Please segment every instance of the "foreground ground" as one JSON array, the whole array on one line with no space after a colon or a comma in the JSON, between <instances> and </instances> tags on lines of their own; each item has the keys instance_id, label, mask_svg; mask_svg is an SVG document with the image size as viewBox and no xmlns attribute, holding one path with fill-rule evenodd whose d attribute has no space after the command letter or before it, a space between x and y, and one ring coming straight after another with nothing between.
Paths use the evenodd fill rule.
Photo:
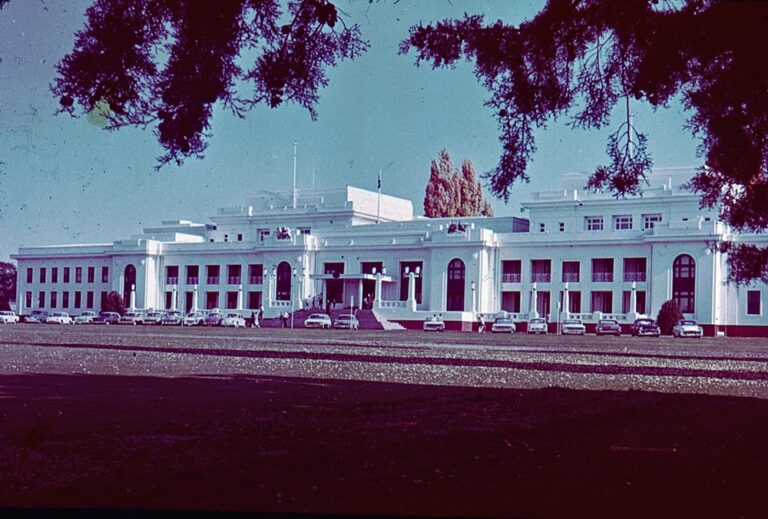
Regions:
<instances>
[{"instance_id":1,"label":"foreground ground","mask_svg":"<svg viewBox=\"0 0 768 519\"><path fill-rule=\"evenodd\" d=\"M764 517L768 470L768 347L760 340L644 341L629 338L613 339L400 333L355 335L317 331L261 331L64 328L21 326L0 329L0 505L5 507L122 508L304 513L481 516L657 516Z\"/></svg>"}]
</instances>

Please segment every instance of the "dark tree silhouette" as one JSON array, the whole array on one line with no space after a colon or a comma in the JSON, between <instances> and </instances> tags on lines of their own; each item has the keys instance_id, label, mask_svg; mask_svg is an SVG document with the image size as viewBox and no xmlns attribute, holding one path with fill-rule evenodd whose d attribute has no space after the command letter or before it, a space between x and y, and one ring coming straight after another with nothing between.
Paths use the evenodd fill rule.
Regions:
<instances>
[{"instance_id":1,"label":"dark tree silhouette","mask_svg":"<svg viewBox=\"0 0 768 519\"><path fill-rule=\"evenodd\" d=\"M107 311L116 312L120 314L121 316L125 314L126 310L126 306L121 295L115 291L110 291L107 295L104 301L101 311Z\"/></svg>"},{"instance_id":2,"label":"dark tree silhouette","mask_svg":"<svg viewBox=\"0 0 768 519\"><path fill-rule=\"evenodd\" d=\"M657 316L657 322L663 335L672 335L674 327L677 321L684 318L683 314L678 304L675 300L668 300L662 304L662 305Z\"/></svg>"},{"instance_id":3,"label":"dark tree silhouette","mask_svg":"<svg viewBox=\"0 0 768 519\"><path fill-rule=\"evenodd\" d=\"M170 161L180 163L188 156L200 157L205 150L213 104L219 101L239 116L256 104L264 103L273 108L288 100L307 108L314 119L319 89L329 83L325 71L342 59L353 59L367 49L356 24L347 28L335 6L326 0L295 0L287 3L287 13L282 12L281 0L229 0L218 2L190 0L97 0L87 11L87 26L77 33L74 50L57 65L58 76L51 90L60 98L61 110L75 115L77 105L84 112L103 116L109 129L128 125L145 127L156 124L156 134L166 153L159 158L159 167ZM240 94L247 88L253 89L249 95Z\"/></svg>"},{"instance_id":4,"label":"dark tree silhouette","mask_svg":"<svg viewBox=\"0 0 768 519\"><path fill-rule=\"evenodd\" d=\"M719 207L722 219L738 231L762 231L768 228L768 108L768 54L765 49L768 32L768 3L707 0L549 0L544 9L533 19L517 27L498 22L485 24L481 15L411 27L409 38L400 44L402 54L415 49L417 64L428 61L435 67L452 66L462 58L475 62L475 74L492 95L486 104L495 110L500 127L503 150L498 166L488 176L492 193L507 200L514 182L529 180L525 169L535 150L533 128L543 126L552 118L570 113L575 127L598 128L608 124L610 111L618 102L641 98L655 107L665 106L676 95L692 113L688 128L701 140L700 152L707 159L686 187L701 195L702 207ZM625 126L612 136L608 146L610 164L597 168L587 184L592 189L610 188L619 196L641 192L652 162L645 149L646 137ZM731 266L745 250L741 244L728 247Z\"/></svg>"},{"instance_id":5,"label":"dark tree silhouette","mask_svg":"<svg viewBox=\"0 0 768 519\"><path fill-rule=\"evenodd\" d=\"M17 278L17 270L14 264L6 262L0 262L0 310L10 310L10 302L16 300Z\"/></svg>"}]
</instances>

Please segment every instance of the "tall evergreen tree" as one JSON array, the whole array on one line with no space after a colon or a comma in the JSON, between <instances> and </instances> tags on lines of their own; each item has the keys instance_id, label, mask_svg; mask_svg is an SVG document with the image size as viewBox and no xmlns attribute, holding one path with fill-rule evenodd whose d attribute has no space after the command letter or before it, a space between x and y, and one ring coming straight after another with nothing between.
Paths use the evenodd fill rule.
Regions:
<instances>
[{"instance_id":1,"label":"tall evergreen tree","mask_svg":"<svg viewBox=\"0 0 768 519\"><path fill-rule=\"evenodd\" d=\"M492 216L493 212L491 206L484 198L481 184L478 182L473 164L468 160L463 160L461 169L453 169L451 158L448 150L442 149L437 162L433 160L430 169L430 178L425 190L424 209L425 216L432 217L477 216L477 215Z\"/></svg>"}]
</instances>

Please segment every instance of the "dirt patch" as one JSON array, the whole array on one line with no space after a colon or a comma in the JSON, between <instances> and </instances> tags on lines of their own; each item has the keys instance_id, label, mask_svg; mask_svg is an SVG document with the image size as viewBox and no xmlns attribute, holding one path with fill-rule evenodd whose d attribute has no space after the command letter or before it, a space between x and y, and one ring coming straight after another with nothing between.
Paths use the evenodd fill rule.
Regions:
<instances>
[{"instance_id":1,"label":"dirt patch","mask_svg":"<svg viewBox=\"0 0 768 519\"><path fill-rule=\"evenodd\" d=\"M763 494L768 485L768 400L638 392L490 389L260 377L179 378L42 375L0 376L0 504L13 507L114 508L452 516L680 516L757 516L765 513Z\"/></svg>"}]
</instances>

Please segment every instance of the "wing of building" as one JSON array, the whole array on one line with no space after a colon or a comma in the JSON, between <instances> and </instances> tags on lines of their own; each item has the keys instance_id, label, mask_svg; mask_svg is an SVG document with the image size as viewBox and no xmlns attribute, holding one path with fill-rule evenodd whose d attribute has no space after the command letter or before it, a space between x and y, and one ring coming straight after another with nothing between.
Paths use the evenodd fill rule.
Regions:
<instances>
[{"instance_id":1,"label":"wing of building","mask_svg":"<svg viewBox=\"0 0 768 519\"><path fill-rule=\"evenodd\" d=\"M765 235L735 235L718 219L718 213L700 209L698 197L679 188L692 169L655 171L643 196L625 199L582 191L583 178L559 191L538 193L524 205L528 217L472 217L433 219L415 216L410 201L352 187L263 193L247 198L243 206L219 209L210 223L200 224L185 220L166 221L135 236L103 244L25 247L12 257L18 262L18 304L21 315L36 310L98 310L108 291L120 292L128 305L138 308L190 310L209 308L255 310L263 306L266 318L302 308L370 308L379 319L419 328L425 317L440 314L449 329L470 329L480 313L490 317L504 310L520 323L532 317L546 317L552 324L568 316L582 319L590 332L600 318L612 318L627 326L639 315L656 316L663 302L675 298L686 316L700 321L708 335L768 336L768 318L764 308L768 290L765 284L738 287L727 283L726 257L711 246L725 239L768 245Z\"/></svg>"}]
</instances>

